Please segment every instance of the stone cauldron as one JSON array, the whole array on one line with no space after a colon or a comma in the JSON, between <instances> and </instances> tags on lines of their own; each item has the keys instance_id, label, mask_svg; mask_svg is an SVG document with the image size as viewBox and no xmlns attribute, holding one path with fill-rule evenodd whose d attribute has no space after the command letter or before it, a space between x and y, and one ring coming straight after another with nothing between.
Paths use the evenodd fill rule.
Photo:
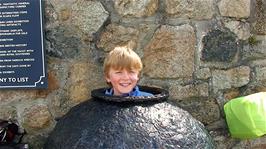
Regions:
<instances>
[{"instance_id":1,"label":"stone cauldron","mask_svg":"<svg viewBox=\"0 0 266 149\"><path fill-rule=\"evenodd\" d=\"M92 99L84 102L74 107L64 116L59 120L56 126L49 136L44 146L44 149L140 149L180 149L211 149L215 148L211 137L200 122L195 119L187 112L167 102L168 92L165 90L157 88L140 86L141 91L149 92L155 95L151 97L121 97L107 96L103 93L105 89L99 89L92 91Z\"/></svg>"}]
</instances>

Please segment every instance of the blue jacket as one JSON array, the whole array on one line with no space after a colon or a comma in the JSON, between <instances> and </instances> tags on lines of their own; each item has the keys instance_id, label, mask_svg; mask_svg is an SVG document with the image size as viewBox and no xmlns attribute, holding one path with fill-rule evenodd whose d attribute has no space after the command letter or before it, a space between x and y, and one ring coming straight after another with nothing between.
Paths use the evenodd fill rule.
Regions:
<instances>
[{"instance_id":1,"label":"blue jacket","mask_svg":"<svg viewBox=\"0 0 266 149\"><path fill-rule=\"evenodd\" d=\"M122 95L123 97L128 96L152 96L153 94L141 91L140 91L138 86L135 86L131 92L129 93L124 94ZM107 95L113 96L113 88L109 88L111 89L107 89L105 92L106 96Z\"/></svg>"}]
</instances>

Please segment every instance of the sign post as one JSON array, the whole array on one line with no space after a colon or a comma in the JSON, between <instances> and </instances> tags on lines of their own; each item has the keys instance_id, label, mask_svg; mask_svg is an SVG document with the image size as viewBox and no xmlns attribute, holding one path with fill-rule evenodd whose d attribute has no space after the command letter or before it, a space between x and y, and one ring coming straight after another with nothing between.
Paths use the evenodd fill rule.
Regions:
<instances>
[{"instance_id":1,"label":"sign post","mask_svg":"<svg viewBox=\"0 0 266 149\"><path fill-rule=\"evenodd\" d=\"M3 88L47 88L47 79L45 63L45 58L43 40L43 22L42 5L41 0L0 0L0 89Z\"/></svg>"}]
</instances>

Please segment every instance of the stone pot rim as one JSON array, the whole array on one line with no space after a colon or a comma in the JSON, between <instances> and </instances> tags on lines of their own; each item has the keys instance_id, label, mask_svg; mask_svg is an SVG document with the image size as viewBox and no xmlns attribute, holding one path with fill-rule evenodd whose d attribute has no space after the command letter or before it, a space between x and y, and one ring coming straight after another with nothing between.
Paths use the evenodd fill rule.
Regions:
<instances>
[{"instance_id":1,"label":"stone pot rim","mask_svg":"<svg viewBox=\"0 0 266 149\"><path fill-rule=\"evenodd\" d=\"M119 102L117 103L124 102L135 102L133 103L140 102L148 102L152 101L157 102L161 102L167 100L169 96L169 92L167 90L157 87L142 86L138 86L140 90L146 92L154 94L151 96L129 96L125 97L117 96L110 96L105 94L105 90L109 88L102 88L96 89L91 91L91 96L96 99L113 102Z\"/></svg>"}]
</instances>

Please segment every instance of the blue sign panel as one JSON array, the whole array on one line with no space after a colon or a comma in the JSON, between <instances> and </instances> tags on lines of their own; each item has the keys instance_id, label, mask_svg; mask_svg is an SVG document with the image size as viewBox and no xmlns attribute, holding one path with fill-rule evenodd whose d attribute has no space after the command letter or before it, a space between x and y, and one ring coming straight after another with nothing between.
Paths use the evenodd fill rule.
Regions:
<instances>
[{"instance_id":1,"label":"blue sign panel","mask_svg":"<svg viewBox=\"0 0 266 149\"><path fill-rule=\"evenodd\" d=\"M47 88L47 78L45 66L43 39L42 5L41 0L0 0L0 89L3 88Z\"/></svg>"}]
</instances>

